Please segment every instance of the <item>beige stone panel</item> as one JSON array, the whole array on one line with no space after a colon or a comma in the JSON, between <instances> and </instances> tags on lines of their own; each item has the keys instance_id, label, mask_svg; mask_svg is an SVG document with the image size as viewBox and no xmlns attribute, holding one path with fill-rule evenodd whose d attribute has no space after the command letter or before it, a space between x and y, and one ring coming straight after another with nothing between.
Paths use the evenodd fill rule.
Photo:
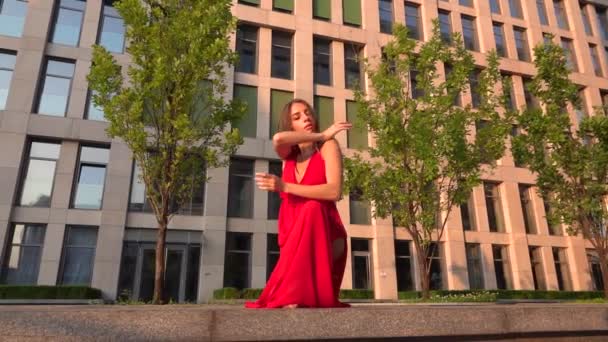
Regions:
<instances>
[{"instance_id":1,"label":"beige stone panel","mask_svg":"<svg viewBox=\"0 0 608 342\"><path fill-rule=\"evenodd\" d=\"M484 284L484 289L496 289L497 285L495 272L494 261L492 250L492 244L488 243L480 243L482 265Z\"/></svg>"},{"instance_id":2,"label":"beige stone panel","mask_svg":"<svg viewBox=\"0 0 608 342\"><path fill-rule=\"evenodd\" d=\"M266 139L261 139L244 137L245 143L242 145L240 145L236 153L236 156L249 156L262 157L264 154L264 147Z\"/></svg>"},{"instance_id":3,"label":"beige stone panel","mask_svg":"<svg viewBox=\"0 0 608 342\"><path fill-rule=\"evenodd\" d=\"M347 229L347 240L348 238L347 247L347 255L344 273L340 289L352 289L353 285L352 258L352 251L351 236L349 231Z\"/></svg>"},{"instance_id":4,"label":"beige stone panel","mask_svg":"<svg viewBox=\"0 0 608 342\"><path fill-rule=\"evenodd\" d=\"M31 115L28 124L27 135L43 136L54 137L62 139L68 139L72 137L73 120L69 120L62 117L51 116L47 115L38 114L34 115Z\"/></svg>"},{"instance_id":5,"label":"beige stone panel","mask_svg":"<svg viewBox=\"0 0 608 342\"><path fill-rule=\"evenodd\" d=\"M342 2L344 0L328 0L326 1L331 1L331 22L337 25L337 26L341 26L343 23Z\"/></svg>"},{"instance_id":6,"label":"beige stone panel","mask_svg":"<svg viewBox=\"0 0 608 342\"><path fill-rule=\"evenodd\" d=\"M97 238L97 242L95 254L95 263L96 265L101 262L114 262L118 264L120 260L123 242L124 232L124 226L98 225L99 227ZM93 279L104 274L96 275L94 271Z\"/></svg>"},{"instance_id":7,"label":"beige stone panel","mask_svg":"<svg viewBox=\"0 0 608 342\"><path fill-rule=\"evenodd\" d=\"M70 204L70 197L72 192L71 190L74 183L74 179L73 174L69 173L61 173L57 172L55 176L51 201L51 206L54 208L60 208L67 209Z\"/></svg>"},{"instance_id":8,"label":"beige stone panel","mask_svg":"<svg viewBox=\"0 0 608 342\"><path fill-rule=\"evenodd\" d=\"M443 245L444 264L446 266L443 278L447 280L447 284L444 284L444 287L453 290L461 290L470 288L469 286L466 255L464 242L460 241L448 240Z\"/></svg>"},{"instance_id":9,"label":"beige stone panel","mask_svg":"<svg viewBox=\"0 0 608 342\"><path fill-rule=\"evenodd\" d=\"M293 73L294 79L295 97L304 99L312 104L313 102L313 64L311 60L313 56L313 35L309 28L305 29L305 25L294 34L294 48L292 51L294 63L293 64Z\"/></svg>"},{"instance_id":10,"label":"beige stone panel","mask_svg":"<svg viewBox=\"0 0 608 342\"><path fill-rule=\"evenodd\" d=\"M19 190L17 187L19 168L4 167L0 167L0 174L2 174L2 177L0 177L0 189L2 189L0 196L0 205L11 205L15 204L15 200L19 194ZM4 217L0 216L0 218L8 218Z\"/></svg>"},{"instance_id":11,"label":"beige stone panel","mask_svg":"<svg viewBox=\"0 0 608 342\"><path fill-rule=\"evenodd\" d=\"M266 260L266 233L254 233L252 237L251 265L252 266L251 281L251 287L256 288L261 288L265 286L266 280L266 269L267 265Z\"/></svg>"},{"instance_id":12,"label":"beige stone panel","mask_svg":"<svg viewBox=\"0 0 608 342\"><path fill-rule=\"evenodd\" d=\"M92 281L91 283L91 287L100 289L104 298L106 299L115 300L117 297L117 287L120 270L120 259L109 261L96 260L94 264ZM122 243L118 245L122 248ZM120 255L120 249L117 254Z\"/></svg>"},{"instance_id":13,"label":"beige stone panel","mask_svg":"<svg viewBox=\"0 0 608 342\"><path fill-rule=\"evenodd\" d=\"M27 130L27 127L29 116L21 112L7 111L0 111L0 133L4 132L9 133L16 133L25 134Z\"/></svg>"},{"instance_id":14,"label":"beige stone panel","mask_svg":"<svg viewBox=\"0 0 608 342\"><path fill-rule=\"evenodd\" d=\"M7 219L10 217L11 209L12 211L12 206L10 205L0 205L0 221Z\"/></svg>"},{"instance_id":15,"label":"beige stone panel","mask_svg":"<svg viewBox=\"0 0 608 342\"><path fill-rule=\"evenodd\" d=\"M228 186L228 182L224 183L219 183L211 182L206 184L205 197L205 215L210 216L221 216L225 217L227 212L227 197L228 195L227 190Z\"/></svg>"},{"instance_id":16,"label":"beige stone panel","mask_svg":"<svg viewBox=\"0 0 608 342\"><path fill-rule=\"evenodd\" d=\"M530 260L529 258L528 247L525 236L521 234L512 234L512 239L513 243L509 246L509 263L512 273L512 283L513 289L534 289L534 285Z\"/></svg>"},{"instance_id":17,"label":"beige stone panel","mask_svg":"<svg viewBox=\"0 0 608 342\"><path fill-rule=\"evenodd\" d=\"M28 7L23 30L23 37L34 38L41 40L46 40L48 34L47 31L50 30L50 26L53 4L53 0L40 0L32 3L28 3Z\"/></svg>"},{"instance_id":18,"label":"beige stone panel","mask_svg":"<svg viewBox=\"0 0 608 342\"><path fill-rule=\"evenodd\" d=\"M384 225L377 225L375 231L375 235L371 242L371 250L373 273L376 276L372 278L374 285L376 299L397 299L397 282L395 264L394 236L392 226Z\"/></svg>"},{"instance_id":19,"label":"beige stone panel","mask_svg":"<svg viewBox=\"0 0 608 342\"><path fill-rule=\"evenodd\" d=\"M67 216L67 224L75 224L90 225L99 226L101 223L101 211L97 210L89 210L73 209L69 209Z\"/></svg>"},{"instance_id":20,"label":"beige stone panel","mask_svg":"<svg viewBox=\"0 0 608 342\"><path fill-rule=\"evenodd\" d=\"M101 217L100 221L102 226L124 226L126 219L126 213L123 208L123 210L110 210L104 209L101 213Z\"/></svg>"},{"instance_id":21,"label":"beige stone panel","mask_svg":"<svg viewBox=\"0 0 608 342\"><path fill-rule=\"evenodd\" d=\"M589 286L592 282L589 270L584 241L581 237L568 237L567 259L570 275L569 275L572 280L572 290L581 291L592 290Z\"/></svg>"},{"instance_id":22,"label":"beige stone panel","mask_svg":"<svg viewBox=\"0 0 608 342\"><path fill-rule=\"evenodd\" d=\"M22 134L0 133L0 145L3 158L0 161L0 167L5 168L17 168L19 167L23 149L24 149L25 145L25 136Z\"/></svg>"},{"instance_id":23,"label":"beige stone panel","mask_svg":"<svg viewBox=\"0 0 608 342\"><path fill-rule=\"evenodd\" d=\"M51 224L65 224L67 220L67 209L61 208L56 208L52 207L50 210L48 222Z\"/></svg>"},{"instance_id":24,"label":"beige stone panel","mask_svg":"<svg viewBox=\"0 0 608 342\"><path fill-rule=\"evenodd\" d=\"M203 229L205 220L203 216L197 215L175 215L172 219L169 224L169 229L195 230L199 231Z\"/></svg>"},{"instance_id":25,"label":"beige stone panel","mask_svg":"<svg viewBox=\"0 0 608 342\"><path fill-rule=\"evenodd\" d=\"M23 38L19 39L14 37L4 36L0 36L0 46L7 50L16 51L23 47L26 38Z\"/></svg>"},{"instance_id":26,"label":"beige stone panel","mask_svg":"<svg viewBox=\"0 0 608 342\"><path fill-rule=\"evenodd\" d=\"M100 19L101 18L103 5L102 0L91 0L86 3L86 10L84 14L84 18L80 38L80 47L88 47L96 43L97 38L98 34L98 28L101 28Z\"/></svg>"},{"instance_id":27,"label":"beige stone panel","mask_svg":"<svg viewBox=\"0 0 608 342\"><path fill-rule=\"evenodd\" d=\"M72 87L70 94L69 100L68 109L66 116L70 118L79 119L83 119L85 116L87 91L82 89L78 89L74 87ZM74 133L74 130L71 132Z\"/></svg>"},{"instance_id":28,"label":"beige stone panel","mask_svg":"<svg viewBox=\"0 0 608 342\"><path fill-rule=\"evenodd\" d=\"M263 151L262 158L267 159L269 159L280 160L280 159L274 148L272 141L273 140L267 139L263 139Z\"/></svg>"},{"instance_id":29,"label":"beige stone panel","mask_svg":"<svg viewBox=\"0 0 608 342\"><path fill-rule=\"evenodd\" d=\"M270 134L270 109L271 105L270 101L271 93L270 87L258 87L258 104L257 127L257 137L264 139L268 139Z\"/></svg>"},{"instance_id":30,"label":"beige stone panel","mask_svg":"<svg viewBox=\"0 0 608 342\"><path fill-rule=\"evenodd\" d=\"M126 222L126 227L146 227L148 228L157 227L158 224L154 215L150 213L144 213L128 212Z\"/></svg>"},{"instance_id":31,"label":"beige stone panel","mask_svg":"<svg viewBox=\"0 0 608 342\"><path fill-rule=\"evenodd\" d=\"M211 230L209 229L204 231L203 236L202 251L203 249L203 256L202 260L204 265L209 265L222 266L223 268L225 254L226 234L226 230Z\"/></svg>"},{"instance_id":32,"label":"beige stone panel","mask_svg":"<svg viewBox=\"0 0 608 342\"><path fill-rule=\"evenodd\" d=\"M64 239L65 225L61 224L48 224L45 231L44 246L42 252L40 267L38 277L38 285L55 285L58 279L58 275L62 249Z\"/></svg>"},{"instance_id":33,"label":"beige stone panel","mask_svg":"<svg viewBox=\"0 0 608 342\"><path fill-rule=\"evenodd\" d=\"M13 222L34 223L44 223L48 222L50 210L49 208L23 207L14 207L10 220Z\"/></svg>"},{"instance_id":34,"label":"beige stone panel","mask_svg":"<svg viewBox=\"0 0 608 342\"><path fill-rule=\"evenodd\" d=\"M199 296L198 301L202 303L209 302L213 297L213 290L223 287L223 279L224 269L223 265L218 266L216 265L203 265L202 268L201 277L199 283Z\"/></svg>"},{"instance_id":35,"label":"beige stone panel","mask_svg":"<svg viewBox=\"0 0 608 342\"><path fill-rule=\"evenodd\" d=\"M16 78L17 73L14 73L11 82L11 87L9 90L9 96L7 100L6 107L6 111L7 110L23 113L28 113L32 111L32 106L34 94L34 88L32 85L32 81L20 79Z\"/></svg>"},{"instance_id":36,"label":"beige stone panel","mask_svg":"<svg viewBox=\"0 0 608 342\"><path fill-rule=\"evenodd\" d=\"M106 181L104 190L102 207L104 211L107 210L124 211L128 207L130 186L131 184L131 180L129 176L113 176L106 174Z\"/></svg>"}]
</instances>

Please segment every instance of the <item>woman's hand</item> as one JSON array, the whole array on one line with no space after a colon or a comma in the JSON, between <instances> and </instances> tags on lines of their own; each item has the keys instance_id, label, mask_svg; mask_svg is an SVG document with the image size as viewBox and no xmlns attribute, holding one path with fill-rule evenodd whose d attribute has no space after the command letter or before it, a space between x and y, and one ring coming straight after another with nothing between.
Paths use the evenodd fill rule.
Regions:
<instances>
[{"instance_id":1,"label":"woman's hand","mask_svg":"<svg viewBox=\"0 0 608 342\"><path fill-rule=\"evenodd\" d=\"M265 173L256 173L255 178L257 185L259 189L264 190L276 192L280 192L284 191L285 185L281 178L273 174Z\"/></svg>"},{"instance_id":2,"label":"woman's hand","mask_svg":"<svg viewBox=\"0 0 608 342\"><path fill-rule=\"evenodd\" d=\"M323 138L324 136L324 141L327 141L333 138L338 132L352 128L352 124L348 122L336 122L322 132Z\"/></svg>"}]
</instances>

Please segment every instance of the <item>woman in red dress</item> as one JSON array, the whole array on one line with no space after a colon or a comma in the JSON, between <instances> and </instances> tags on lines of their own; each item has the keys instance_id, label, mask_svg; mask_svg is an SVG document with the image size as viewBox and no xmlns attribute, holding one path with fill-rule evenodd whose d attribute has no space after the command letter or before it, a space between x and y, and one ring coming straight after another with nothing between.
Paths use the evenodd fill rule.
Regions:
<instances>
[{"instance_id":1,"label":"woman in red dress","mask_svg":"<svg viewBox=\"0 0 608 342\"><path fill-rule=\"evenodd\" d=\"M283 161L283 179L269 173L256 173L256 183L260 189L279 192L282 199L278 220L278 242L280 250L279 259L258 301L245 303L246 308L349 307L337 299L345 268L347 253L347 236L335 204L341 198L342 184L342 158L340 148L334 137L338 132L349 129L352 125L346 122L337 122L320 134L312 107L305 100L295 99L286 105L281 114L279 131L273 138L274 148Z\"/></svg>"}]
</instances>

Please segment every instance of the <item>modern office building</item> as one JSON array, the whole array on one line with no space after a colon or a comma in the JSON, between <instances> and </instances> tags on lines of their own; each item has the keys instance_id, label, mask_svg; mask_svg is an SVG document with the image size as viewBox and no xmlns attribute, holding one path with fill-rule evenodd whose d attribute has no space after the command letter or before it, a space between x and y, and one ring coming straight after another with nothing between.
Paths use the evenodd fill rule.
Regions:
<instances>
[{"instance_id":1,"label":"modern office building","mask_svg":"<svg viewBox=\"0 0 608 342\"><path fill-rule=\"evenodd\" d=\"M389 40L393 21L408 25L414 38L423 41L431 34L431 19L439 18L442 33L461 32L479 67L485 66L484 54L494 48L502 55L500 69L513 80L512 101L517 108L532 104L533 99L524 86L534 73L531 47L543 41L546 32L567 51L585 108L572 114L573 124L584 115L593 115L593 106L608 105L608 1L604 0L467 0L235 0L233 11L240 21L232 43L242 59L227 79L231 94L248 102L247 116L240 125L246 141L227 168L210 170L211 182L192 192L192 199L171 222L167 240L167 292L175 301L208 301L214 289L228 286L262 288L278 258L276 221L279 197L254 188L254 171L281 172L281 165L270 144L281 106L294 96L314 103L323 128L334 120L355 120L356 112L352 89L357 83L366 84L358 57L379 57L383 45ZM97 42L110 50L122 66L130 62L125 50L123 22L109 0L0 0L0 284L87 284L100 289L109 300L122 295L149 300L153 285L155 220L136 176L138 171L126 146L106 136L103 113L92 105L86 79L91 62L91 46ZM567 235L563 226L548 226L545 217L546 206L534 190L534 177L528 170L518 167L509 151L497 164L497 169L473 193L467 204L452 212L438 253L432 257L432 284L434 288L590 290L602 287L598 264L590 244L581 237ZM393 227L391 219L373 220L369 205L352 193L337 203L349 236L349 256L342 288L374 289L375 298L396 298L398 291L416 289L419 274L410 238L404 228ZM373 142L373 138L363 131L337 135L346 155ZM460 101L465 104L475 99L466 92Z\"/></svg>"}]
</instances>

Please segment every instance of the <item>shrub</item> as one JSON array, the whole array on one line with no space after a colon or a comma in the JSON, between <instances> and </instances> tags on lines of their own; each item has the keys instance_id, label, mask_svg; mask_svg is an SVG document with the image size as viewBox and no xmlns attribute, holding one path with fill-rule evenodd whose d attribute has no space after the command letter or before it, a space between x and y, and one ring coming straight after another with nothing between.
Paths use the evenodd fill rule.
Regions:
<instances>
[{"instance_id":1,"label":"shrub","mask_svg":"<svg viewBox=\"0 0 608 342\"><path fill-rule=\"evenodd\" d=\"M0 285L0 299L101 299L102 297L101 290L85 286L67 286L62 285L58 286L32 285Z\"/></svg>"},{"instance_id":2,"label":"shrub","mask_svg":"<svg viewBox=\"0 0 608 342\"><path fill-rule=\"evenodd\" d=\"M226 288L222 288L214 290L213 294L213 298L216 299L235 299L239 298L240 293L238 289L232 287L228 287Z\"/></svg>"}]
</instances>

